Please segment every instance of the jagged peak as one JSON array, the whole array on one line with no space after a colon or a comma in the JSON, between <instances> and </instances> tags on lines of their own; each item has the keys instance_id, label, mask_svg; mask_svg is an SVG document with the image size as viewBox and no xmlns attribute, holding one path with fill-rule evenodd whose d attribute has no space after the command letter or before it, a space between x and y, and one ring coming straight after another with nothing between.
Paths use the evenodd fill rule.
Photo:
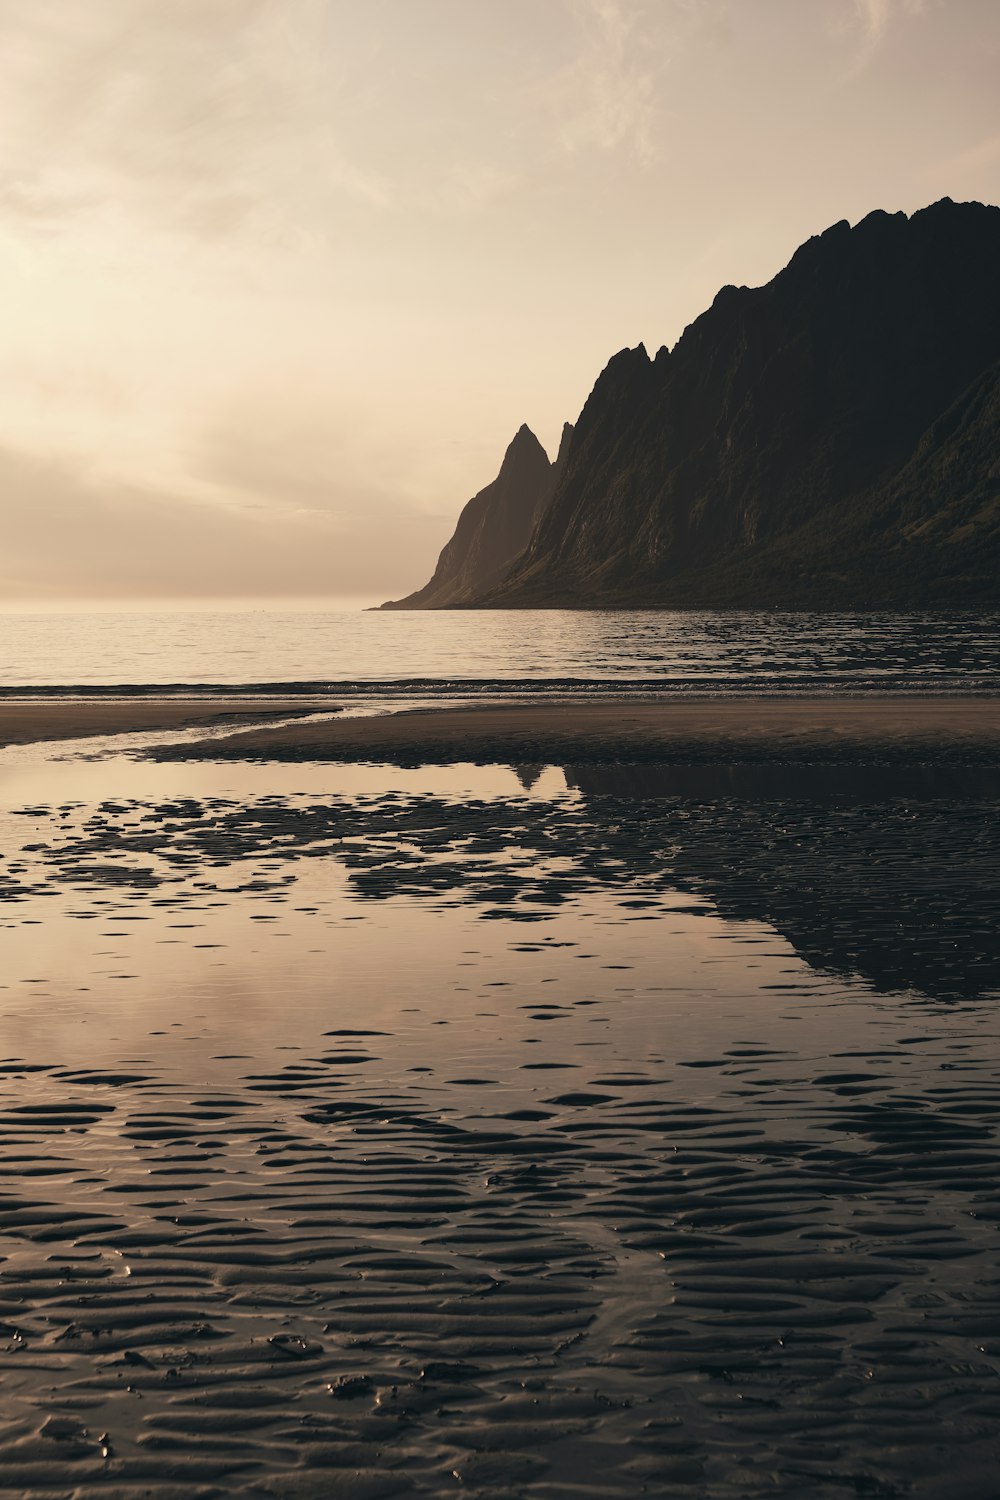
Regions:
<instances>
[{"instance_id":1,"label":"jagged peak","mask_svg":"<svg viewBox=\"0 0 1000 1500\"><path fill-rule=\"evenodd\" d=\"M909 214L902 210L892 212L879 208L871 210L853 225L846 219L838 221L822 232L806 240L793 254L786 268L799 267L803 262L812 260L819 250L826 250L831 244L852 237L860 237L866 240L872 233L937 219L975 214L1000 215L1000 208L974 200L957 202L947 196Z\"/></svg>"},{"instance_id":2,"label":"jagged peak","mask_svg":"<svg viewBox=\"0 0 1000 1500\"><path fill-rule=\"evenodd\" d=\"M854 231L864 230L891 224L895 221L907 222L907 216L903 210L892 213L882 209L876 208L863 217L854 227Z\"/></svg>"},{"instance_id":3,"label":"jagged peak","mask_svg":"<svg viewBox=\"0 0 1000 1500\"><path fill-rule=\"evenodd\" d=\"M558 448L557 456L555 462L557 467L563 464L567 456L572 438L575 430L574 425L568 422L564 422Z\"/></svg>"},{"instance_id":4,"label":"jagged peak","mask_svg":"<svg viewBox=\"0 0 1000 1500\"><path fill-rule=\"evenodd\" d=\"M842 240L852 232L850 223L846 218L838 221L820 233L809 238L798 247L785 267L785 271L799 268L806 262L812 261L821 250L826 250L832 242Z\"/></svg>"},{"instance_id":5,"label":"jagged peak","mask_svg":"<svg viewBox=\"0 0 1000 1500\"><path fill-rule=\"evenodd\" d=\"M539 440L532 430L526 423L522 423L508 447L508 452L520 448L541 448L542 446Z\"/></svg>"},{"instance_id":6,"label":"jagged peak","mask_svg":"<svg viewBox=\"0 0 1000 1500\"><path fill-rule=\"evenodd\" d=\"M720 288L715 297L712 304L713 307L731 302L735 296L736 297L747 290L746 287L740 286L733 284L726 284Z\"/></svg>"},{"instance_id":7,"label":"jagged peak","mask_svg":"<svg viewBox=\"0 0 1000 1500\"><path fill-rule=\"evenodd\" d=\"M617 375L651 367L652 362L649 357L644 344L640 343L635 348L627 347L620 350L609 359L599 379L598 384L606 378L613 375Z\"/></svg>"},{"instance_id":8,"label":"jagged peak","mask_svg":"<svg viewBox=\"0 0 1000 1500\"><path fill-rule=\"evenodd\" d=\"M928 217L935 219L951 214L982 214L1000 217L1000 207L973 200L957 202L946 196L908 215L903 211L890 212L880 209L872 210L853 225L846 219L841 219L799 245L784 268L766 283L756 287L727 284L720 289L709 308L685 327L673 349L694 332L700 332L712 313L721 307L727 309L737 303L740 297L752 296L770 286L794 268L798 273L804 265L813 263L833 245L843 243L860 232L865 238L873 230L914 223ZM613 366L640 352L645 355L644 345L640 345L638 350L623 349L611 359L605 369L605 373ZM654 362L662 367L672 354L671 346L665 344L657 350Z\"/></svg>"},{"instance_id":9,"label":"jagged peak","mask_svg":"<svg viewBox=\"0 0 1000 1500\"><path fill-rule=\"evenodd\" d=\"M1000 207L994 204L984 203L978 200L964 200L956 201L946 196L923 208L915 211L911 216L912 221L931 219L939 219L945 215L953 217L960 215L964 218L975 216L981 217L1000 218Z\"/></svg>"},{"instance_id":10,"label":"jagged peak","mask_svg":"<svg viewBox=\"0 0 1000 1500\"><path fill-rule=\"evenodd\" d=\"M637 377L641 381L648 371L652 370L653 365L644 346L641 342L636 348L624 348L611 357L597 379L581 414L581 422L598 393L606 390L609 386L613 389L620 388L623 381L626 386Z\"/></svg>"},{"instance_id":11,"label":"jagged peak","mask_svg":"<svg viewBox=\"0 0 1000 1500\"><path fill-rule=\"evenodd\" d=\"M543 457L546 463L550 461L547 453L537 437L527 424L521 424L506 450L501 468L501 474L512 466L516 466Z\"/></svg>"}]
</instances>

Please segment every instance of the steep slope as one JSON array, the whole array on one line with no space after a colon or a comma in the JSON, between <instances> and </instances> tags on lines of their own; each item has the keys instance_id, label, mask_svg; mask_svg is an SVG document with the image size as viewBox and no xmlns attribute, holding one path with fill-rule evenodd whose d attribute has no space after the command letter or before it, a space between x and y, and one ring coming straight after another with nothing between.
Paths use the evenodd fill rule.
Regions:
<instances>
[{"instance_id":1,"label":"steep slope","mask_svg":"<svg viewBox=\"0 0 1000 1500\"><path fill-rule=\"evenodd\" d=\"M563 425L557 457L554 462L552 476L553 485L558 485L565 471L568 462L571 443L575 432L574 425L567 422Z\"/></svg>"},{"instance_id":2,"label":"steep slope","mask_svg":"<svg viewBox=\"0 0 1000 1500\"><path fill-rule=\"evenodd\" d=\"M726 287L673 347L650 360L642 347L617 354L600 377L580 417L563 476L524 553L503 580L475 601L488 606L661 604L694 607L1000 602L998 534L994 507L998 429L996 380L987 374L1000 358L1000 209L945 200L913 215L873 213L852 229L845 221L803 245L773 281L758 289Z\"/></svg>"},{"instance_id":3,"label":"steep slope","mask_svg":"<svg viewBox=\"0 0 1000 1500\"><path fill-rule=\"evenodd\" d=\"M564 463L570 427L564 429L559 458L554 466L530 429L523 424L508 447L498 477L466 504L460 515L453 535L442 551L432 578L424 587L405 598L383 604L382 609L413 609L442 608L466 603L494 586L526 547L536 523L548 503Z\"/></svg>"},{"instance_id":4,"label":"steep slope","mask_svg":"<svg viewBox=\"0 0 1000 1500\"><path fill-rule=\"evenodd\" d=\"M925 433L908 463L881 488L831 512L819 514L791 533L709 570L676 580L676 602L724 605L746 603L749 607L779 602L790 607L865 608L1000 607L1000 363L984 373Z\"/></svg>"}]
</instances>

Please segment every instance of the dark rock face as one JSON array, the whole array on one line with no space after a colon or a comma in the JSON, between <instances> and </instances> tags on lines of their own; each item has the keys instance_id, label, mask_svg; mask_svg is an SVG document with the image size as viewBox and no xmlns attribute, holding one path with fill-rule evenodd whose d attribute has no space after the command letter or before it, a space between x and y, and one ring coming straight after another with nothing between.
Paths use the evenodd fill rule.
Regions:
<instances>
[{"instance_id":1,"label":"dark rock face","mask_svg":"<svg viewBox=\"0 0 1000 1500\"><path fill-rule=\"evenodd\" d=\"M565 463L572 427L565 425L557 463L551 464L541 444L527 426L522 426L508 448L498 477L464 506L453 535L441 553L433 577L423 588L399 601L390 601L380 607L388 609L418 609L451 607L466 604L496 585L528 544L537 521L548 504Z\"/></svg>"},{"instance_id":2,"label":"dark rock face","mask_svg":"<svg viewBox=\"0 0 1000 1500\"><path fill-rule=\"evenodd\" d=\"M911 216L875 212L853 228L843 221L802 246L773 281L757 289L725 287L670 351L664 347L652 361L642 347L615 355L597 382L577 425L560 480L524 552L503 579L474 599L483 606L872 607L1000 604L1000 208L944 200Z\"/></svg>"}]
</instances>

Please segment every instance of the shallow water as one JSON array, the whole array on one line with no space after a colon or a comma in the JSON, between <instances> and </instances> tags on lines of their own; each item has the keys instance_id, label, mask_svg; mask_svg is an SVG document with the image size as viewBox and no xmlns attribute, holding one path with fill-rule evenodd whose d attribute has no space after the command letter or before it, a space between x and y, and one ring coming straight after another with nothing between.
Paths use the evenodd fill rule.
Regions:
<instances>
[{"instance_id":1,"label":"shallow water","mask_svg":"<svg viewBox=\"0 0 1000 1500\"><path fill-rule=\"evenodd\" d=\"M20 753L0 779L4 912L0 1066L2 1423L0 1493L529 1496L543 1500L644 1494L719 1497L993 1496L1000 1378L997 849L992 834L1000 788L919 770L896 782L807 768L782 786L697 767L697 775L533 766L435 770L53 761Z\"/></svg>"},{"instance_id":2,"label":"shallow water","mask_svg":"<svg viewBox=\"0 0 1000 1500\"><path fill-rule=\"evenodd\" d=\"M438 695L447 692L669 691L879 691L960 692L1000 690L1000 614L614 611L481 611L285 613L262 609L254 612L6 615L1 618L0 694L35 688L104 691L122 684L149 691L180 684L220 688L252 684L258 691L321 690Z\"/></svg>"}]
</instances>

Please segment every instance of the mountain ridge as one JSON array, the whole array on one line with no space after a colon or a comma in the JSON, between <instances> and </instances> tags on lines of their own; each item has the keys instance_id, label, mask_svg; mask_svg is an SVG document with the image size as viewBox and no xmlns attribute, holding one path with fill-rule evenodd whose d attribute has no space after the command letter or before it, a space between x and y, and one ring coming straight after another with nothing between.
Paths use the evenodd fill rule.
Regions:
<instances>
[{"instance_id":1,"label":"mountain ridge","mask_svg":"<svg viewBox=\"0 0 1000 1500\"><path fill-rule=\"evenodd\" d=\"M604 369L581 413L566 474L526 550L500 584L475 602L482 607L804 607L889 607L896 603L1000 603L1000 540L990 519L1000 432L993 400L980 410L976 432L977 469L963 480L980 494L979 520L967 522L990 553L929 543L943 528L933 517L950 503L943 487L961 457L954 452L909 474L910 539L927 530L914 548L892 530L889 494L935 425L1000 358L1000 208L943 200L910 216L874 211L852 228L843 220L801 245L777 276L760 288L725 287L671 348L621 350ZM833 566L845 539L861 549L856 577ZM864 566L866 551L879 559L879 569Z\"/></svg>"},{"instance_id":2,"label":"mountain ridge","mask_svg":"<svg viewBox=\"0 0 1000 1500\"><path fill-rule=\"evenodd\" d=\"M382 609L454 608L469 602L496 583L524 549L561 476L573 428L567 422L563 429L557 460L552 463L531 429L523 423L509 444L496 479L467 502L427 584L402 599L383 603Z\"/></svg>"},{"instance_id":3,"label":"mountain ridge","mask_svg":"<svg viewBox=\"0 0 1000 1500\"><path fill-rule=\"evenodd\" d=\"M390 607L557 608L883 608L1000 606L1000 235L1000 207L944 199L910 215L874 210L853 226L843 219L802 243L772 280L756 288L726 285L675 342L650 356L643 344L611 356L546 480L540 473L534 501L518 500L516 526L506 525L512 503L498 480L468 503L430 585ZM440 572L447 556L467 558L454 578Z\"/></svg>"}]
</instances>

